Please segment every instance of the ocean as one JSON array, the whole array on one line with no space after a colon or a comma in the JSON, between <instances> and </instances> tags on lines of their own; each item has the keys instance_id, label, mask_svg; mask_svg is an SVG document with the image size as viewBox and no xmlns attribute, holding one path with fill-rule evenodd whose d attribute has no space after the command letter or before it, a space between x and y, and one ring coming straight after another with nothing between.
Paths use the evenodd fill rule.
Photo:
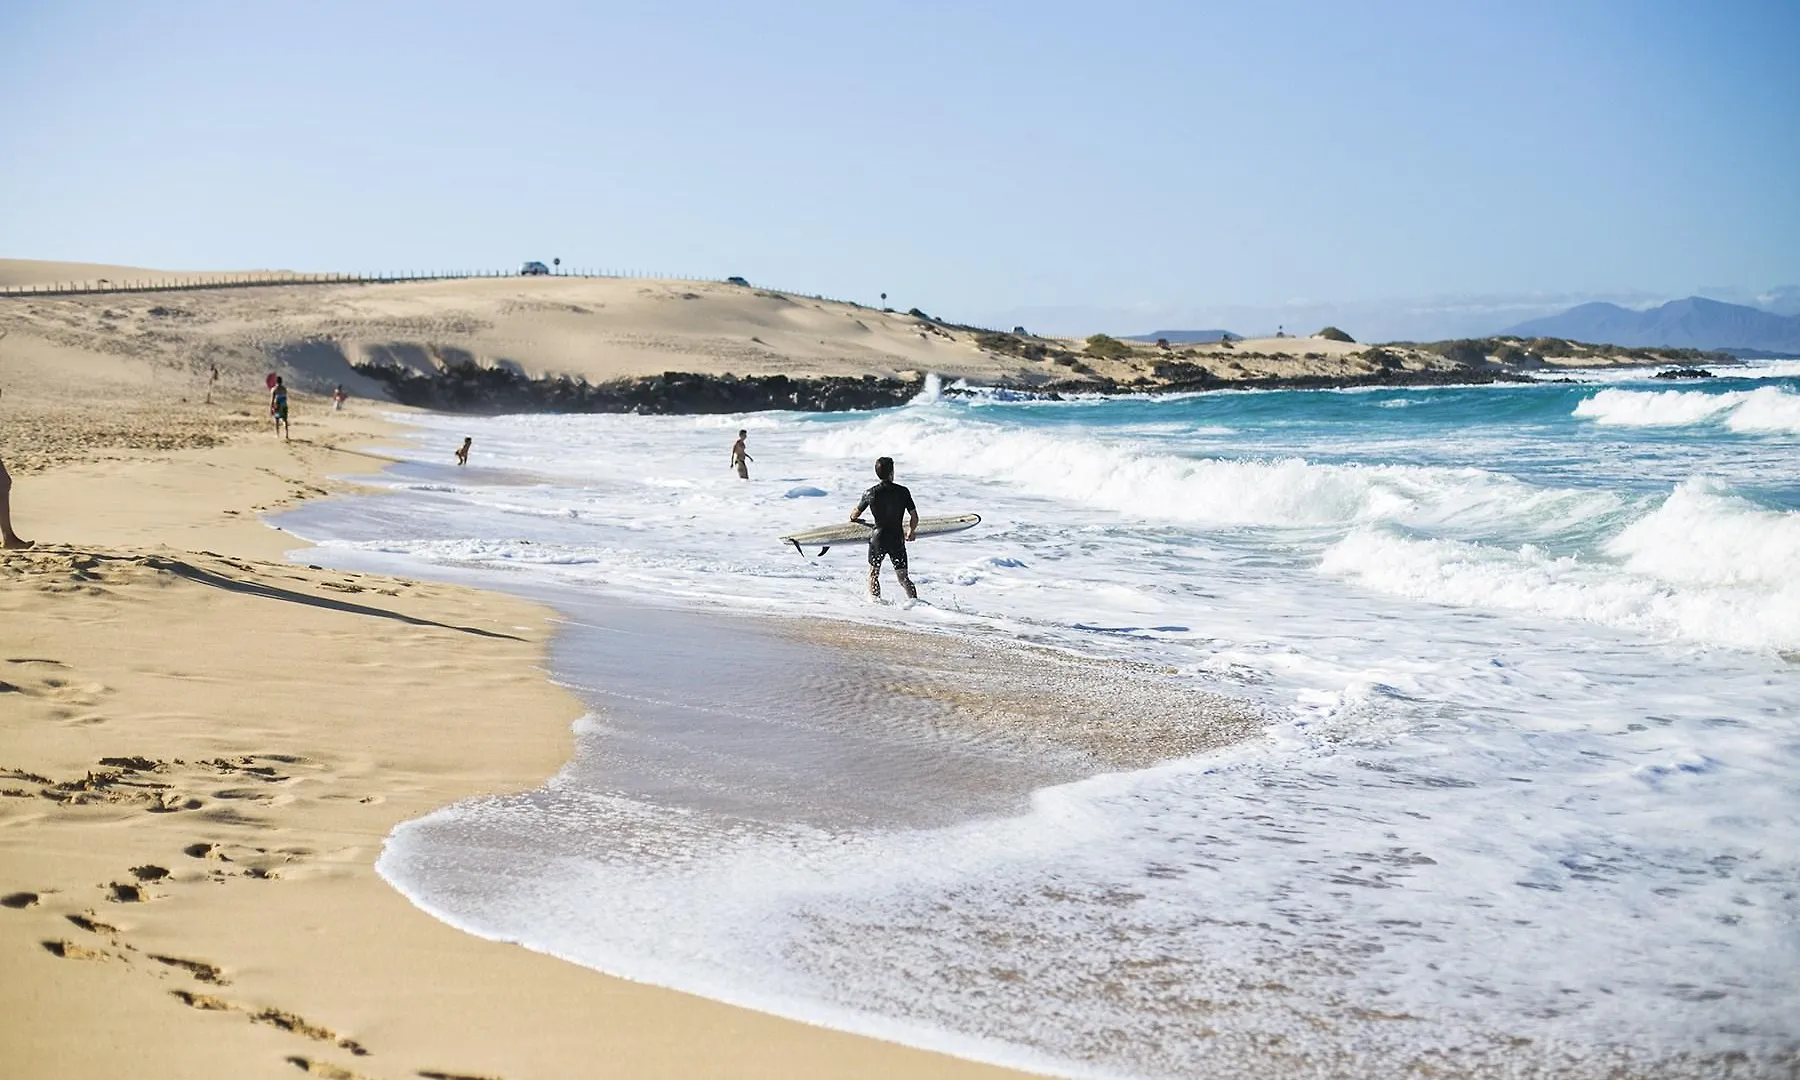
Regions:
<instances>
[{"instance_id":1,"label":"ocean","mask_svg":"<svg viewBox=\"0 0 1800 1080\"><path fill-rule=\"evenodd\" d=\"M471 582L540 598L562 614L551 673L589 703L574 761L540 790L463 802L395 830L378 869L418 906L459 927L611 973L851 1031L1061 1076L1391 1075L1433 1067L1458 1076L1785 1075L1800 1055L1800 363L1767 363L1675 385L1634 370L1467 388L1238 392L1046 401L928 391L907 407L854 415L417 417L375 494L313 503L279 517L313 563ZM886 454L926 515L980 512L980 527L911 546L921 605L866 600L861 545L797 554L779 536L845 518ZM1083 745L1136 725L1177 734L1178 757L1138 761ZM749 430L750 482L730 472L727 453L739 427ZM1023 701L1058 734L992 717ZM464 435L474 438L468 469L450 458Z\"/></svg>"}]
</instances>

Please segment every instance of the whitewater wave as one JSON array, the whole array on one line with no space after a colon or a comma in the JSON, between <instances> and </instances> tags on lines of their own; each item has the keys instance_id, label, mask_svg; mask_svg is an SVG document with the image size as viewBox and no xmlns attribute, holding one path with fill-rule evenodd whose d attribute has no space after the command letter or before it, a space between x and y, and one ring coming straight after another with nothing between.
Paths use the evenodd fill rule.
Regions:
<instances>
[{"instance_id":1,"label":"whitewater wave","mask_svg":"<svg viewBox=\"0 0 1800 1080\"><path fill-rule=\"evenodd\" d=\"M1679 485L1657 509L1628 526L1604 546L1605 559L1553 555L1532 544L1506 547L1453 540L1411 538L1382 527L1360 527L1324 553L1320 570L1381 592L1441 604L1520 612L1605 625L1672 638L1740 648L1785 650L1800 647L1800 556L1800 513L1770 511L1719 491L1703 480Z\"/></svg>"},{"instance_id":2,"label":"whitewater wave","mask_svg":"<svg viewBox=\"0 0 1800 1080\"><path fill-rule=\"evenodd\" d=\"M1652 427L1688 426L1719 420L1729 430L1744 433L1777 433L1800 434L1800 395L1783 387L1766 386L1754 390L1717 393L1698 391L1639 391L1608 389L1578 403L1573 415L1611 426Z\"/></svg>"},{"instance_id":3,"label":"whitewater wave","mask_svg":"<svg viewBox=\"0 0 1800 1080\"><path fill-rule=\"evenodd\" d=\"M896 456L908 468L1002 484L1012 490L1147 521L1230 526L1313 528L1387 522L1459 531L1497 529L1527 537L1556 534L1616 515L1626 504L1611 492L1541 487L1481 469L1391 465L1326 465L1295 457L1257 459L1190 456L1168 450L1168 441L1117 440L1046 430L1022 430L915 412L830 431L806 440L806 451L828 457Z\"/></svg>"}]
</instances>

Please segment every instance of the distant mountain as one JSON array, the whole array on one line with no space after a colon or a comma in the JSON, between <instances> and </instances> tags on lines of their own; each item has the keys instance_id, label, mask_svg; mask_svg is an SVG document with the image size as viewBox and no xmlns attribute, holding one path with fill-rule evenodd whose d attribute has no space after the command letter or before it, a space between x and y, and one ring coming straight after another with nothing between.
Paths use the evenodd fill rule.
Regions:
<instances>
[{"instance_id":1,"label":"distant mountain","mask_svg":"<svg viewBox=\"0 0 1800 1080\"><path fill-rule=\"evenodd\" d=\"M1242 340L1242 335L1224 330L1159 330L1151 333L1128 338L1124 340L1153 343L1159 340L1166 340L1172 344L1196 344L1213 343L1223 340Z\"/></svg>"},{"instance_id":2,"label":"distant mountain","mask_svg":"<svg viewBox=\"0 0 1800 1080\"><path fill-rule=\"evenodd\" d=\"M1800 316L1783 316L1750 307L1689 296L1642 312L1603 302L1582 304L1563 313L1518 324L1503 333L1525 337L1551 337L1632 347L1661 346L1724 350L1743 349L1779 353L1800 353Z\"/></svg>"}]
</instances>

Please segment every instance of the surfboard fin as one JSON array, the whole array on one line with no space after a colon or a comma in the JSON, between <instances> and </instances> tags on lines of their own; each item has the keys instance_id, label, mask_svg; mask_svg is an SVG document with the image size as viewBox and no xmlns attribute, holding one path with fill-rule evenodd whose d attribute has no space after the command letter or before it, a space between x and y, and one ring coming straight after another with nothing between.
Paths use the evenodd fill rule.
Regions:
<instances>
[{"instance_id":1,"label":"surfboard fin","mask_svg":"<svg viewBox=\"0 0 1800 1080\"><path fill-rule=\"evenodd\" d=\"M830 545L822 546L817 554L822 557L825 554L830 550Z\"/></svg>"}]
</instances>

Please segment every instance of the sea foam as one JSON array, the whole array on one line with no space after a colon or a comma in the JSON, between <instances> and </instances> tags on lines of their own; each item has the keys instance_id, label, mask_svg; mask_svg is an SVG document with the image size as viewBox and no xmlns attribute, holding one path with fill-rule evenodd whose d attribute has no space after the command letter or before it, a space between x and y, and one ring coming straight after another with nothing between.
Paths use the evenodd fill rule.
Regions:
<instances>
[{"instance_id":1,"label":"sea foam","mask_svg":"<svg viewBox=\"0 0 1800 1080\"><path fill-rule=\"evenodd\" d=\"M1607 388L1578 404L1573 415L1613 426L1673 427L1695 425L1718 419L1727 430L1745 433L1771 433L1800 434L1800 395L1784 387L1766 386L1748 391L1707 392L1703 391L1668 391L1652 392Z\"/></svg>"}]
</instances>

